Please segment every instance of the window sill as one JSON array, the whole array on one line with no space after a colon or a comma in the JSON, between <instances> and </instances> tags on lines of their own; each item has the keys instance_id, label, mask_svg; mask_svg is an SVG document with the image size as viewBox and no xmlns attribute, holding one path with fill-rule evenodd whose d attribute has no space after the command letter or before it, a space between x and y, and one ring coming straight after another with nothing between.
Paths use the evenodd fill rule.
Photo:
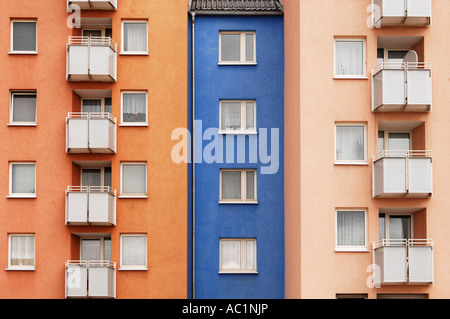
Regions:
<instances>
[{"instance_id":1,"label":"window sill","mask_svg":"<svg viewBox=\"0 0 450 319\"><path fill-rule=\"evenodd\" d=\"M8 123L7 126L26 126L33 127L37 126L37 123Z\"/></svg>"},{"instance_id":2,"label":"window sill","mask_svg":"<svg viewBox=\"0 0 450 319\"><path fill-rule=\"evenodd\" d=\"M36 55L39 53L36 51L11 51L7 53L10 55Z\"/></svg>"},{"instance_id":3,"label":"window sill","mask_svg":"<svg viewBox=\"0 0 450 319\"><path fill-rule=\"evenodd\" d=\"M36 270L35 267L25 267L21 268L19 267L17 268L14 267L10 268L5 268L6 271L34 271Z\"/></svg>"},{"instance_id":4,"label":"window sill","mask_svg":"<svg viewBox=\"0 0 450 319\"><path fill-rule=\"evenodd\" d=\"M218 134L221 135L256 135L259 133L255 131L247 131L249 132L241 131L218 131Z\"/></svg>"},{"instance_id":5,"label":"window sill","mask_svg":"<svg viewBox=\"0 0 450 319\"><path fill-rule=\"evenodd\" d=\"M118 198L129 199L145 199L149 197L146 195L119 195Z\"/></svg>"},{"instance_id":6,"label":"window sill","mask_svg":"<svg viewBox=\"0 0 450 319\"><path fill-rule=\"evenodd\" d=\"M118 125L121 127L147 127L150 125L147 123L137 124L121 123Z\"/></svg>"},{"instance_id":7,"label":"window sill","mask_svg":"<svg viewBox=\"0 0 450 319\"><path fill-rule=\"evenodd\" d=\"M237 271L229 270L219 270L218 274L230 274L235 275L233 274L244 275L257 275L258 273L258 271L257 270L251 271L243 271L235 270Z\"/></svg>"},{"instance_id":8,"label":"window sill","mask_svg":"<svg viewBox=\"0 0 450 319\"><path fill-rule=\"evenodd\" d=\"M122 266L117 269L120 271L148 271L148 267L144 266Z\"/></svg>"},{"instance_id":9,"label":"window sill","mask_svg":"<svg viewBox=\"0 0 450 319\"><path fill-rule=\"evenodd\" d=\"M333 78L333 79L338 80L346 80L344 79L353 80L366 80L369 78L366 76L336 76L336 74Z\"/></svg>"},{"instance_id":10,"label":"window sill","mask_svg":"<svg viewBox=\"0 0 450 319\"><path fill-rule=\"evenodd\" d=\"M36 195L34 194L32 195L10 195L5 197L8 198L13 199L18 198L31 199L36 198Z\"/></svg>"},{"instance_id":11,"label":"window sill","mask_svg":"<svg viewBox=\"0 0 450 319\"><path fill-rule=\"evenodd\" d=\"M227 201L221 200L220 199L219 204L258 204L258 202L256 201L237 201L239 200L233 201L234 200Z\"/></svg>"},{"instance_id":12,"label":"window sill","mask_svg":"<svg viewBox=\"0 0 450 319\"><path fill-rule=\"evenodd\" d=\"M363 166L367 166L369 165L368 162L348 162L342 161L344 162L335 161L334 164L337 165L352 165Z\"/></svg>"},{"instance_id":13,"label":"window sill","mask_svg":"<svg viewBox=\"0 0 450 319\"><path fill-rule=\"evenodd\" d=\"M252 66L256 66L257 64L257 62L218 62L218 65L221 66Z\"/></svg>"},{"instance_id":14,"label":"window sill","mask_svg":"<svg viewBox=\"0 0 450 319\"><path fill-rule=\"evenodd\" d=\"M336 246L335 251L336 252L370 252L370 251L367 247L361 248L337 248Z\"/></svg>"},{"instance_id":15,"label":"window sill","mask_svg":"<svg viewBox=\"0 0 450 319\"><path fill-rule=\"evenodd\" d=\"M149 52L120 52L119 55L126 56L148 56L149 54Z\"/></svg>"}]
</instances>

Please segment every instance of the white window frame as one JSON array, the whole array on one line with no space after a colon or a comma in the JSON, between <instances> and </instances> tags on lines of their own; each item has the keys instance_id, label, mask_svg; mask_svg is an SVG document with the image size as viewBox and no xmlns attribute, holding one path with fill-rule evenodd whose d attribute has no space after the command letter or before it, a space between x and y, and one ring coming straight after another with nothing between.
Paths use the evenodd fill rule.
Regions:
<instances>
[{"instance_id":1,"label":"white window frame","mask_svg":"<svg viewBox=\"0 0 450 319\"><path fill-rule=\"evenodd\" d=\"M8 234L8 266L7 270L35 270L36 262L36 238L35 234L25 233L16 233L12 234ZM11 262L11 257L12 249L11 244L12 246L12 242L11 238L13 237L33 237L34 239L34 248L33 246L34 254L34 264L32 265L12 265Z\"/></svg>"},{"instance_id":2,"label":"white window frame","mask_svg":"<svg viewBox=\"0 0 450 319\"><path fill-rule=\"evenodd\" d=\"M366 65L367 67L366 39L362 38L335 38L334 40L333 53L334 51L333 70L334 78L337 79L368 79L367 74ZM337 42L362 42L363 44L363 51L362 64L363 74L361 75L342 75L336 74L336 46Z\"/></svg>"},{"instance_id":3,"label":"white window frame","mask_svg":"<svg viewBox=\"0 0 450 319\"><path fill-rule=\"evenodd\" d=\"M258 274L257 261L257 238L219 238L219 273L224 274L230 273L235 274ZM240 253L240 269L230 269L222 268L222 241L240 241L241 245ZM248 241L252 241L254 244L254 249L253 262L254 268L248 269L246 265L247 265L247 245L246 245Z\"/></svg>"},{"instance_id":4,"label":"white window frame","mask_svg":"<svg viewBox=\"0 0 450 319\"><path fill-rule=\"evenodd\" d=\"M220 179L219 177L220 186L219 203L226 204L258 204L257 197L257 169L220 169ZM223 199L222 192L222 174L227 171L230 172L230 171L239 172L241 173L241 199ZM254 172L254 189L255 199L246 199L247 189L247 174L248 170Z\"/></svg>"},{"instance_id":5,"label":"white window frame","mask_svg":"<svg viewBox=\"0 0 450 319\"><path fill-rule=\"evenodd\" d=\"M366 123L356 122L343 123L337 122L334 129L335 133L335 137L334 154L335 164L346 165L368 165L367 158L367 125ZM338 160L337 157L337 139L338 135L337 128L340 126L363 126L364 128L364 134L363 138L364 144L364 159L362 160Z\"/></svg>"},{"instance_id":6,"label":"white window frame","mask_svg":"<svg viewBox=\"0 0 450 319\"><path fill-rule=\"evenodd\" d=\"M121 25L121 50L120 55L149 55L149 37L148 26L149 28L148 20L122 20ZM124 48L124 25L127 23L145 23L147 27L146 30L146 50L144 51L125 51Z\"/></svg>"},{"instance_id":7,"label":"white window frame","mask_svg":"<svg viewBox=\"0 0 450 319\"><path fill-rule=\"evenodd\" d=\"M148 192L147 177L148 167L147 162L123 162L121 163L120 164L120 193L119 198L148 198ZM145 193L123 193L123 180L124 182L123 175L123 166L125 165L145 165Z\"/></svg>"},{"instance_id":8,"label":"white window frame","mask_svg":"<svg viewBox=\"0 0 450 319\"><path fill-rule=\"evenodd\" d=\"M36 188L36 163L34 162L10 162L9 165L9 196L6 197L9 198L36 198L36 193L37 195ZM33 164L35 169L35 175L34 184L35 188L34 189L34 193L13 193L12 190L13 178L12 173L12 169L13 165L31 165L29 164Z\"/></svg>"},{"instance_id":9,"label":"white window frame","mask_svg":"<svg viewBox=\"0 0 450 319\"><path fill-rule=\"evenodd\" d=\"M219 65L234 65L238 64L247 65L257 65L256 56L256 31L219 31ZM222 61L222 34L240 34L240 61ZM246 34L253 34L253 57L252 61L246 61Z\"/></svg>"},{"instance_id":10,"label":"white window frame","mask_svg":"<svg viewBox=\"0 0 450 319\"><path fill-rule=\"evenodd\" d=\"M120 266L119 270L148 270L148 238L147 234L143 233L125 233L120 235ZM122 259L123 249L123 237L145 237L145 247L144 251L145 255L145 265L124 265L122 264L123 258Z\"/></svg>"},{"instance_id":11,"label":"white window frame","mask_svg":"<svg viewBox=\"0 0 450 319\"><path fill-rule=\"evenodd\" d=\"M256 117L257 111L256 100L221 100L219 103L219 129L218 134L257 134L257 124L256 119L257 121L257 115ZM241 130L227 130L222 127L222 104L230 102L235 103L241 103ZM249 102L254 103L254 129L248 130L246 128L246 103Z\"/></svg>"},{"instance_id":12,"label":"white window frame","mask_svg":"<svg viewBox=\"0 0 450 319\"><path fill-rule=\"evenodd\" d=\"M7 53L10 54L23 54L36 55L38 52L38 26L37 19L11 19L10 24L10 52ZM36 47L34 51L30 50L14 50L14 22L22 22L35 23L36 25L36 32L35 36L36 42Z\"/></svg>"},{"instance_id":13,"label":"white window frame","mask_svg":"<svg viewBox=\"0 0 450 319\"><path fill-rule=\"evenodd\" d=\"M354 251L359 252L357 251L367 252L369 251L368 242L368 226L367 213L367 209L363 208L340 208L335 210L335 251L339 252L340 251L346 251L350 252ZM347 212L350 211L364 212L364 234L365 238L364 240L365 244L361 246L339 246L338 243L338 226L337 222L338 218L338 212Z\"/></svg>"},{"instance_id":14,"label":"white window frame","mask_svg":"<svg viewBox=\"0 0 450 319\"><path fill-rule=\"evenodd\" d=\"M120 122L119 126L148 126L148 117L149 113L148 106L148 92L146 91L127 91L125 90L121 92L121 103L120 118ZM145 102L146 118L145 122L124 122L123 117L123 104L124 106L123 98L124 94L145 94Z\"/></svg>"},{"instance_id":15,"label":"white window frame","mask_svg":"<svg viewBox=\"0 0 450 319\"><path fill-rule=\"evenodd\" d=\"M37 126L37 92L32 90L22 90L24 91L17 90L13 90L15 91L11 91L10 98L10 117L9 121L8 126ZM35 121L31 122L17 122L13 121L14 111L14 96L16 95L33 95L36 97L35 114Z\"/></svg>"}]
</instances>

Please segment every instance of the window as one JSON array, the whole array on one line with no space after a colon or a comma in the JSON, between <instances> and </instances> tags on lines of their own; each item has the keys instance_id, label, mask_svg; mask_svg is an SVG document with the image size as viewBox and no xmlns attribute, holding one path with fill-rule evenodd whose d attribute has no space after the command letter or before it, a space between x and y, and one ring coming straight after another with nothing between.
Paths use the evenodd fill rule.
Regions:
<instances>
[{"instance_id":1,"label":"window","mask_svg":"<svg viewBox=\"0 0 450 319\"><path fill-rule=\"evenodd\" d=\"M85 260L90 261L88 260L99 261L107 261L105 260L111 261L111 237L85 237L80 239L80 254L81 260Z\"/></svg>"},{"instance_id":2,"label":"window","mask_svg":"<svg viewBox=\"0 0 450 319\"><path fill-rule=\"evenodd\" d=\"M121 196L126 197L147 197L147 165L144 163L123 163L121 166L121 180L122 178L121 187Z\"/></svg>"},{"instance_id":3,"label":"window","mask_svg":"<svg viewBox=\"0 0 450 319\"><path fill-rule=\"evenodd\" d=\"M224 238L220 240L220 266L219 273L257 273L256 256L256 239L241 238L243 239L235 238Z\"/></svg>"},{"instance_id":4,"label":"window","mask_svg":"<svg viewBox=\"0 0 450 319\"><path fill-rule=\"evenodd\" d=\"M112 101L111 97L107 97L103 98L83 98L82 100L81 111L84 113L92 112L97 113L112 113Z\"/></svg>"},{"instance_id":5,"label":"window","mask_svg":"<svg viewBox=\"0 0 450 319\"><path fill-rule=\"evenodd\" d=\"M10 270L35 270L35 236L32 234L9 234L9 245L8 268Z\"/></svg>"},{"instance_id":6,"label":"window","mask_svg":"<svg viewBox=\"0 0 450 319\"><path fill-rule=\"evenodd\" d=\"M142 234L125 234L121 236L121 252L120 269L133 270L147 270L147 236Z\"/></svg>"},{"instance_id":7,"label":"window","mask_svg":"<svg viewBox=\"0 0 450 319\"><path fill-rule=\"evenodd\" d=\"M357 39L335 39L335 77L339 77L343 78L350 77L365 77L365 41Z\"/></svg>"},{"instance_id":8,"label":"window","mask_svg":"<svg viewBox=\"0 0 450 319\"><path fill-rule=\"evenodd\" d=\"M10 163L10 197L36 197L36 189L35 168L35 163Z\"/></svg>"},{"instance_id":9,"label":"window","mask_svg":"<svg viewBox=\"0 0 450 319\"><path fill-rule=\"evenodd\" d=\"M219 132L228 133L256 133L256 105L255 101L220 101L220 115Z\"/></svg>"},{"instance_id":10,"label":"window","mask_svg":"<svg viewBox=\"0 0 450 319\"><path fill-rule=\"evenodd\" d=\"M344 163L355 164L362 163L366 164L366 129L365 125L361 124L336 124L336 152L335 157L336 163Z\"/></svg>"},{"instance_id":11,"label":"window","mask_svg":"<svg viewBox=\"0 0 450 319\"><path fill-rule=\"evenodd\" d=\"M336 250L339 251L364 250L368 250L367 241L367 233L366 212L363 210L336 210Z\"/></svg>"},{"instance_id":12,"label":"window","mask_svg":"<svg viewBox=\"0 0 450 319\"><path fill-rule=\"evenodd\" d=\"M126 92L122 92L122 108L121 121L122 125L133 126L143 126L147 125L148 121L147 110L148 106L147 97L147 92L133 92L130 91Z\"/></svg>"},{"instance_id":13,"label":"window","mask_svg":"<svg viewBox=\"0 0 450 319\"><path fill-rule=\"evenodd\" d=\"M388 239L393 240L392 243L400 243L404 240L413 238L412 235L412 228L413 214L399 214L379 213L379 240Z\"/></svg>"},{"instance_id":14,"label":"window","mask_svg":"<svg viewBox=\"0 0 450 319\"><path fill-rule=\"evenodd\" d=\"M104 186L111 187L111 167L105 167L101 168L81 168L81 186Z\"/></svg>"},{"instance_id":15,"label":"window","mask_svg":"<svg viewBox=\"0 0 450 319\"><path fill-rule=\"evenodd\" d=\"M122 53L127 54L148 54L148 25L147 21L123 21L122 26Z\"/></svg>"},{"instance_id":16,"label":"window","mask_svg":"<svg viewBox=\"0 0 450 319\"><path fill-rule=\"evenodd\" d=\"M220 32L219 37L219 63L226 64L256 64L256 36L255 32Z\"/></svg>"},{"instance_id":17,"label":"window","mask_svg":"<svg viewBox=\"0 0 450 319\"><path fill-rule=\"evenodd\" d=\"M256 190L257 190L256 183L256 169L244 169L240 170L226 169L220 170L220 203L257 203Z\"/></svg>"},{"instance_id":18,"label":"window","mask_svg":"<svg viewBox=\"0 0 450 319\"><path fill-rule=\"evenodd\" d=\"M11 53L28 54L37 54L37 24L36 20L11 20Z\"/></svg>"},{"instance_id":19,"label":"window","mask_svg":"<svg viewBox=\"0 0 450 319\"><path fill-rule=\"evenodd\" d=\"M11 92L10 124L15 125L36 125L36 92L28 92L24 91L22 92Z\"/></svg>"}]
</instances>

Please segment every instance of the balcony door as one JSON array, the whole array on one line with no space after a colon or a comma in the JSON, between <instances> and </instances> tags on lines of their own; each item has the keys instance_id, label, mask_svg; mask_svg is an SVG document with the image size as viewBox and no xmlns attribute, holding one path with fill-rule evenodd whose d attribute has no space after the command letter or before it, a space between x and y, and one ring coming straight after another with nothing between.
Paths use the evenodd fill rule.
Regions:
<instances>
[{"instance_id":1,"label":"balcony door","mask_svg":"<svg viewBox=\"0 0 450 319\"><path fill-rule=\"evenodd\" d=\"M104 98L103 98L82 99L81 108L81 112L86 113L94 112L99 113L112 113L112 100L109 96Z\"/></svg>"},{"instance_id":2,"label":"balcony door","mask_svg":"<svg viewBox=\"0 0 450 319\"><path fill-rule=\"evenodd\" d=\"M107 186L111 187L111 167L106 167L102 168L82 168L81 173L81 185L84 186Z\"/></svg>"},{"instance_id":3,"label":"balcony door","mask_svg":"<svg viewBox=\"0 0 450 319\"><path fill-rule=\"evenodd\" d=\"M99 238L81 238L81 260L88 261L101 261L106 260L111 261L111 237L101 237Z\"/></svg>"},{"instance_id":4,"label":"balcony door","mask_svg":"<svg viewBox=\"0 0 450 319\"><path fill-rule=\"evenodd\" d=\"M378 143L379 151L383 150L402 151L411 149L411 132L392 132L378 131Z\"/></svg>"},{"instance_id":5,"label":"balcony door","mask_svg":"<svg viewBox=\"0 0 450 319\"><path fill-rule=\"evenodd\" d=\"M383 214L385 213L379 215L379 239L396 239L394 240L403 239L412 239L412 215L407 214L403 215L395 214Z\"/></svg>"}]
</instances>

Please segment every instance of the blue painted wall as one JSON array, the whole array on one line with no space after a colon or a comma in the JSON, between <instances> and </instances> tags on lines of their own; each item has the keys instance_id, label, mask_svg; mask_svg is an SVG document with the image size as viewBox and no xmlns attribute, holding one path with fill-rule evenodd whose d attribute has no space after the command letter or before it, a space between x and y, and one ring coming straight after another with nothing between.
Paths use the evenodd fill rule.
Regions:
<instances>
[{"instance_id":1,"label":"blue painted wall","mask_svg":"<svg viewBox=\"0 0 450 319\"><path fill-rule=\"evenodd\" d=\"M284 158L283 154L284 128L284 36L282 16L202 16L196 15L195 20L195 85L196 161L203 159L201 163L195 163L195 227L195 270L195 298L284 298ZM244 138L246 142L246 163L237 163L237 147L234 151L234 163L226 162L225 136L215 134L211 140L202 140L202 135L208 128L219 128L219 103L220 99L256 100L257 124L258 134L251 137L257 139L257 163L251 163L249 157L249 136L235 136L235 146L238 138ZM258 274L219 274L219 238L257 238L257 266ZM219 204L219 171L223 168L257 168L257 194L258 204ZM256 57L257 65L224 66L218 65L219 47L219 31L256 31ZM260 156L259 140L264 138L261 128L267 129L268 145L268 156L275 148L271 140L273 129L278 129L277 143L279 156L270 163L266 163ZM216 138L223 143L223 163L206 163L203 152L210 142ZM271 166L275 170L274 174L262 174L263 168ZM192 209L190 209L190 226L192 232ZM191 115L190 121L191 129L193 120ZM190 175L192 183L192 165ZM189 248L192 255L192 245Z\"/></svg>"}]
</instances>

